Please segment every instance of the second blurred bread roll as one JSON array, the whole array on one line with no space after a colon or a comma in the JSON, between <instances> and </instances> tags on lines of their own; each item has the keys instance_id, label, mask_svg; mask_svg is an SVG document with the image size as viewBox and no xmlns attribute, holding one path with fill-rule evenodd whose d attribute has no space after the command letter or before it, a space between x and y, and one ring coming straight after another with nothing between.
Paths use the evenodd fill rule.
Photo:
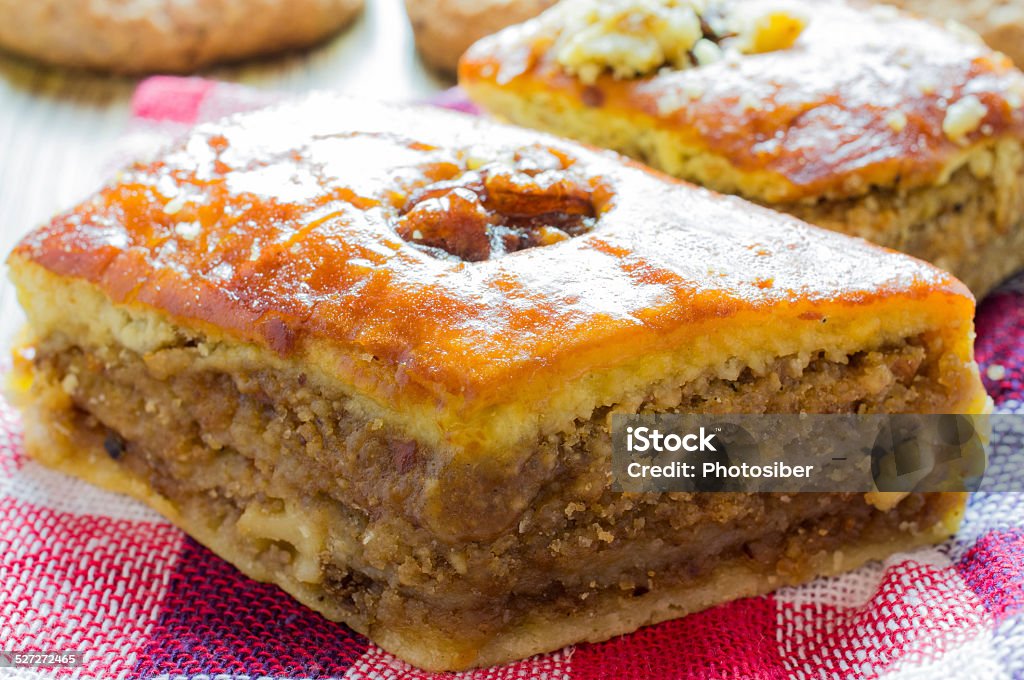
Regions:
<instances>
[{"instance_id":1,"label":"second blurred bread roll","mask_svg":"<svg viewBox=\"0 0 1024 680\"><path fill-rule=\"evenodd\" d=\"M362 0L152 0L0 0L0 48L50 64L125 74L160 72L188 73L216 63L233 61L307 47L324 39L351 22L363 8Z\"/></svg>"},{"instance_id":2,"label":"second blurred bread roll","mask_svg":"<svg viewBox=\"0 0 1024 680\"><path fill-rule=\"evenodd\" d=\"M467 48L477 40L513 24L519 23L535 16L554 4L556 0L405 0L406 7L413 29L417 47L424 61L433 68L448 73L454 73L459 58Z\"/></svg>"}]
</instances>

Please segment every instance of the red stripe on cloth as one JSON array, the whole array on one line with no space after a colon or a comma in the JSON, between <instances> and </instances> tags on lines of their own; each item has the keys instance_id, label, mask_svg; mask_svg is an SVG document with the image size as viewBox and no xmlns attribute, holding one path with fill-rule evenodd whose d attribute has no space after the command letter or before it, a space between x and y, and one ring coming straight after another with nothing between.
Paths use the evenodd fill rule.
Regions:
<instances>
[{"instance_id":1,"label":"red stripe on cloth","mask_svg":"<svg viewBox=\"0 0 1024 680\"><path fill-rule=\"evenodd\" d=\"M772 597L763 597L737 601L679 619L646 628L628 636L619 637L604 643L578 646L572 657L572 679L577 680L600 680L608 678L674 678L678 680L720 678L755 678L769 680L788 678L777 641L776 607Z\"/></svg>"},{"instance_id":2,"label":"red stripe on cloth","mask_svg":"<svg viewBox=\"0 0 1024 680\"><path fill-rule=\"evenodd\" d=\"M998 292L985 299L979 307L976 319L977 340L975 350L977 359L982 368L982 376L987 390L997 405L1010 400L1024 400L1024 301L1024 293L1014 290ZM1024 286L1024 277L1017 278L1017 286ZM999 367L993 372L988 371L989 367Z\"/></svg>"},{"instance_id":3,"label":"red stripe on cloth","mask_svg":"<svg viewBox=\"0 0 1024 680\"><path fill-rule=\"evenodd\" d=\"M1024 611L1024 528L1014 528L1002 531L995 531L983 536L964 555L955 567L968 585L981 599L984 605L998 622Z\"/></svg>"},{"instance_id":4,"label":"red stripe on cloth","mask_svg":"<svg viewBox=\"0 0 1024 680\"><path fill-rule=\"evenodd\" d=\"M797 677L877 677L895 664L918 664L937 660L991 628L991 618L961 580L955 569L908 560L889 567L882 581L867 602L856 606L844 606L802 595L806 600L780 602L779 618L787 670Z\"/></svg>"},{"instance_id":5,"label":"red stripe on cloth","mask_svg":"<svg viewBox=\"0 0 1024 680\"><path fill-rule=\"evenodd\" d=\"M133 95L131 106L134 117L154 121L176 122L190 125L197 122L201 105L206 96L218 85L216 81L198 78L186 78L167 76L153 76L141 82Z\"/></svg>"},{"instance_id":6,"label":"red stripe on cloth","mask_svg":"<svg viewBox=\"0 0 1024 680\"><path fill-rule=\"evenodd\" d=\"M0 506L0 608L0 637L6 650L86 651L84 673L91 677L110 677L130 670L131 656L144 644L146 629L156 620L164 576L181 548L182 532L166 523L139 522L57 512L16 499L2 498Z\"/></svg>"},{"instance_id":7,"label":"red stripe on cloth","mask_svg":"<svg viewBox=\"0 0 1024 680\"><path fill-rule=\"evenodd\" d=\"M133 676L146 677L162 674L238 674L296 678L336 676L343 674L368 648L367 640L341 624L331 622L293 600L275 586L251 580L189 538L172 574L157 624L153 629L133 671Z\"/></svg>"}]
</instances>

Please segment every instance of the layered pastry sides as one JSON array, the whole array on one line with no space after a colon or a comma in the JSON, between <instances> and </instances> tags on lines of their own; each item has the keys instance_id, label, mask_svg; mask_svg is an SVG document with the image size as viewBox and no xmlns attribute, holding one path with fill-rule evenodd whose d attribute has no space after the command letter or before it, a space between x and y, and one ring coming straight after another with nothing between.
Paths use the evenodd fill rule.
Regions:
<instances>
[{"instance_id":1,"label":"layered pastry sides","mask_svg":"<svg viewBox=\"0 0 1024 680\"><path fill-rule=\"evenodd\" d=\"M676 182L617 156L535 133L446 112L387 107L323 96L201 127L159 161L129 167L103 191L24 238L8 260L30 328L16 359L28 450L42 463L142 499L248 575L278 584L295 598L420 667L437 670L496 664L585 640L599 640L729 600L857 567L867 560L943 539L956 529L965 497L958 494L623 494L610 491L610 416L615 413L982 412L988 404L972 356L973 299L964 285L936 267L741 201Z\"/></svg>"},{"instance_id":2,"label":"layered pastry sides","mask_svg":"<svg viewBox=\"0 0 1024 680\"><path fill-rule=\"evenodd\" d=\"M675 176L780 209L812 223L912 254L954 273L980 296L1024 264L1024 78L1007 57L988 48L963 26L918 20L887 6L853 7L837 0L615 0L568 0L530 21L480 41L462 58L459 83L480 106L504 119L621 151Z\"/></svg>"}]
</instances>

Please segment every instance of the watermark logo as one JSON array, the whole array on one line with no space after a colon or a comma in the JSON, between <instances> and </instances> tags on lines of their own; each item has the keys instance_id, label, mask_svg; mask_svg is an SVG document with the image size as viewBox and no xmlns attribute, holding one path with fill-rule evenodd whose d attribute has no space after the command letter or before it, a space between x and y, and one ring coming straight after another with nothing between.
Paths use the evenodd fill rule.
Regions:
<instances>
[{"instance_id":1,"label":"watermark logo","mask_svg":"<svg viewBox=\"0 0 1024 680\"><path fill-rule=\"evenodd\" d=\"M673 453L680 451L697 452L717 452L713 442L716 433L708 433L704 427L700 427L698 433L680 434L672 432L664 434L656 428L630 426L626 428L627 451L641 453L650 451L662 453L668 452Z\"/></svg>"},{"instance_id":2,"label":"watermark logo","mask_svg":"<svg viewBox=\"0 0 1024 680\"><path fill-rule=\"evenodd\" d=\"M612 418L613 489L638 492L679 491L783 492L970 491L981 489L986 465L985 435L994 416L948 415L820 415L798 414L744 415L646 414L614 414ZM1019 416L1009 425L1024 430L1024 417Z\"/></svg>"}]
</instances>

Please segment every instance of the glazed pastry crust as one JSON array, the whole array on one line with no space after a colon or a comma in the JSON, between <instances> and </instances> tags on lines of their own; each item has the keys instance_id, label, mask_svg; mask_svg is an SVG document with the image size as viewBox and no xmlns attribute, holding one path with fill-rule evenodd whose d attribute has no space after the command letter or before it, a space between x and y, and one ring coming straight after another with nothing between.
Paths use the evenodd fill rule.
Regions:
<instances>
[{"instance_id":1,"label":"glazed pastry crust","mask_svg":"<svg viewBox=\"0 0 1024 680\"><path fill-rule=\"evenodd\" d=\"M343 98L321 96L198 128L192 138L160 160L126 169L118 181L20 242L11 261L29 260L61 276L81 278L98 285L119 305L149 307L210 330L262 345L284 356L306 356L383 404L432 413L440 403L449 422L423 417L424 430L474 438L474 427L499 435L501 447L533 433L519 430L523 407L550 423L568 421L625 387L620 381L644 382L667 370L698 371L708 363L738 355L750 360L830 346L845 350L870 337L879 343L908 336L950 315L968 325L973 302L963 285L935 267L801 223L791 217L676 182L608 152L596 151L556 138L441 110L351 103ZM556 151L571 167L565 181L579 182L597 214L589 233L478 263L438 256L401 238L401 205L441 172L455 188L475 181L470 166L536 149ZM515 213L514 201L572 209L560 183L531 198L508 199ZM751 322L770 310L776 319L773 329ZM698 342L703 353L679 355L676 348ZM720 346L711 339L718 333L730 334L732 347ZM878 310L868 320L859 310L868 301ZM579 392L572 381L584 376L585 391ZM516 408L499 408L517 394Z\"/></svg>"},{"instance_id":2,"label":"glazed pastry crust","mask_svg":"<svg viewBox=\"0 0 1024 680\"><path fill-rule=\"evenodd\" d=\"M199 3L186 0L105 0L84 2L0 0L0 48L51 64L125 74L156 72L188 73L219 62L229 62L313 45L350 23L361 10L364 0L205 0Z\"/></svg>"},{"instance_id":3,"label":"glazed pastry crust","mask_svg":"<svg viewBox=\"0 0 1024 680\"><path fill-rule=\"evenodd\" d=\"M508 26L519 23L535 16L554 4L554 0L405 0L405 5L412 27L417 48L424 61L432 67L445 73L454 74L460 57L468 47L481 38L494 33Z\"/></svg>"}]
</instances>

